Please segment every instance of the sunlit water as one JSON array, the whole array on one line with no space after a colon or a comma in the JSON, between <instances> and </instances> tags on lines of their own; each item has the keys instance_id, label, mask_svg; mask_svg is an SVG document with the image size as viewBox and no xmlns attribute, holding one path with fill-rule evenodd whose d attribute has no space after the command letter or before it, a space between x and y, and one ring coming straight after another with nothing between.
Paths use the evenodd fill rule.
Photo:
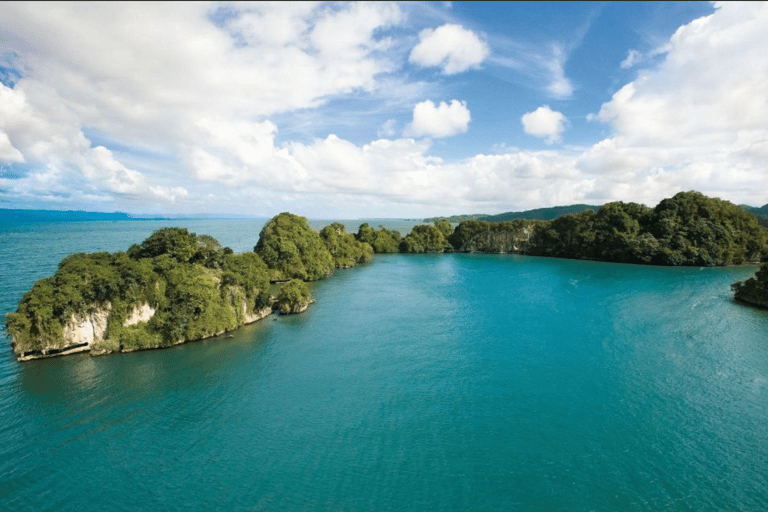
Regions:
<instances>
[{"instance_id":1,"label":"sunlit water","mask_svg":"<svg viewBox=\"0 0 768 512\"><path fill-rule=\"evenodd\" d=\"M5 336L0 350L0 510L78 510L451 511L550 510L602 511L767 510L768 494L768 312L732 303L730 284L754 274L755 266L727 268L661 268L516 256L514 255L377 255L372 262L311 285L317 302L304 315L268 318L222 337L155 351L97 357L83 355L16 363ZM0 244L0 297L3 314L13 310L34 281L53 273L59 260L71 252L126 249L164 225L180 225L200 234L210 234L239 253L253 248L263 221L117 221L3 226Z\"/></svg>"}]
</instances>

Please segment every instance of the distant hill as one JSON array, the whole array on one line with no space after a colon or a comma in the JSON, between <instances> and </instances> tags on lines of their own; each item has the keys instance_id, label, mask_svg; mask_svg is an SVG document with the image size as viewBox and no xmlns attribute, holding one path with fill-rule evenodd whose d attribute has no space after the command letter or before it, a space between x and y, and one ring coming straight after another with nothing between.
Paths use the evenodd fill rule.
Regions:
<instances>
[{"instance_id":1,"label":"distant hill","mask_svg":"<svg viewBox=\"0 0 768 512\"><path fill-rule=\"evenodd\" d=\"M758 217L758 223L764 228L768 229L768 204L761 207L754 207L746 205L740 205L742 208Z\"/></svg>"},{"instance_id":2,"label":"distant hill","mask_svg":"<svg viewBox=\"0 0 768 512\"><path fill-rule=\"evenodd\" d=\"M170 214L166 215L152 214L131 214L120 212L90 212L71 210L42 210L20 209L0 209L0 222L27 222L34 221L39 222L44 221L57 222L120 220L169 220L173 219L194 220L229 219L247 219L256 217L243 214L211 214L207 213L197 214Z\"/></svg>"},{"instance_id":3,"label":"distant hill","mask_svg":"<svg viewBox=\"0 0 768 512\"><path fill-rule=\"evenodd\" d=\"M105 220L130 220L129 214L119 212L108 213L104 212L90 212L67 210L38 210L16 209L0 209L0 221L6 222L41 221L82 221Z\"/></svg>"},{"instance_id":4,"label":"distant hill","mask_svg":"<svg viewBox=\"0 0 768 512\"><path fill-rule=\"evenodd\" d=\"M744 209L760 217L768 218L768 204L761 207L754 207L746 205L739 205Z\"/></svg>"},{"instance_id":5,"label":"distant hill","mask_svg":"<svg viewBox=\"0 0 768 512\"><path fill-rule=\"evenodd\" d=\"M445 219L452 223L458 223L463 222L469 220L484 219L488 217L488 214L467 214L463 215L457 215L446 217L435 217L423 219L423 222L432 224L433 223Z\"/></svg>"},{"instance_id":6,"label":"distant hill","mask_svg":"<svg viewBox=\"0 0 768 512\"><path fill-rule=\"evenodd\" d=\"M569 213L577 213L587 209L598 210L600 206L579 204L573 205L549 207L516 212L509 212L493 215L479 214L456 215L448 217L436 217L424 219L424 222L431 223L444 219L446 219L453 223L457 223L469 220L481 220L491 222L499 222L518 219L551 220Z\"/></svg>"},{"instance_id":7,"label":"distant hill","mask_svg":"<svg viewBox=\"0 0 768 512\"><path fill-rule=\"evenodd\" d=\"M585 210L590 209L596 212L600 207L595 205L575 204L576 205L559 206L529 210L518 212L510 212L487 216L479 219L491 222L500 222L517 219L550 220L557 218L570 213L578 213Z\"/></svg>"},{"instance_id":8,"label":"distant hill","mask_svg":"<svg viewBox=\"0 0 768 512\"><path fill-rule=\"evenodd\" d=\"M459 223L468 220L482 220L492 222L499 222L517 219L525 219L552 220L569 213L578 213L587 209L591 209L597 212L601 206L581 204L541 208L516 212L508 212L494 215L478 214L455 215L448 217L435 217L424 219L425 223L433 223L442 219L446 219L453 223ZM738 205L743 209L757 216L759 224L768 229L768 204L761 207L755 207L747 205Z\"/></svg>"}]
</instances>

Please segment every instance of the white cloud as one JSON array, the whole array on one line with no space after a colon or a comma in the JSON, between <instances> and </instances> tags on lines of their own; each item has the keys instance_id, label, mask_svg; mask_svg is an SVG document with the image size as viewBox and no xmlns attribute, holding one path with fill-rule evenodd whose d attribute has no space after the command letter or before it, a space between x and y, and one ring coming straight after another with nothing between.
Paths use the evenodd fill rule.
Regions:
<instances>
[{"instance_id":1,"label":"white cloud","mask_svg":"<svg viewBox=\"0 0 768 512\"><path fill-rule=\"evenodd\" d=\"M486 57L490 51L486 43L481 40L475 33L456 24L446 24L434 29L425 29L419 35L420 41L413 49L408 60L423 67L442 67L445 74L449 75L459 73L478 66Z\"/></svg>"},{"instance_id":2,"label":"white cloud","mask_svg":"<svg viewBox=\"0 0 768 512\"><path fill-rule=\"evenodd\" d=\"M396 133L396 126L397 122L393 119L389 119L383 123L378 131L377 135L381 138L386 138L393 137Z\"/></svg>"},{"instance_id":3,"label":"white cloud","mask_svg":"<svg viewBox=\"0 0 768 512\"><path fill-rule=\"evenodd\" d=\"M431 155L433 139L467 132L471 116L465 101L417 103L403 138L393 139L396 130L405 125L412 98L438 97L446 92L423 84L401 83L390 71L410 54L403 46L392 52L386 29L403 21L404 4L366 3L317 4L260 2L227 4L235 15L210 22L212 4L189 2L169 4L66 3L0 2L1 51L16 50L24 75L12 87L0 86L0 198L110 204L139 211L175 202L175 211L200 211L204 208L268 215L302 206L308 215L383 216L505 211L560 204L622 200L653 204L679 190L695 189L739 202L764 205L768 170L768 54L768 6L764 3L719 3L715 13L680 28L665 48L663 57L619 90L592 119L606 123L614 133L591 147L538 151L510 149L495 155L478 155L448 162ZM570 97L574 90L564 71L565 52L558 48L508 47L502 64L475 34L454 24L427 30L409 56L415 64L440 67L446 75L468 69L490 59L517 72L553 97ZM291 142L280 116L295 120L328 101L340 99L340 108L383 87L396 98L401 90L390 85L402 85L410 101L395 112L378 106L378 140L357 144L327 131L319 138ZM564 115L545 105L520 118L525 132L553 143L560 140L568 124ZM515 144L501 133L490 145ZM636 65L648 56L639 54L625 62Z\"/></svg>"},{"instance_id":4,"label":"white cloud","mask_svg":"<svg viewBox=\"0 0 768 512\"><path fill-rule=\"evenodd\" d=\"M525 132L538 137L545 138L548 144L559 142L567 121L564 115L560 112L554 111L547 105L543 105L532 112L528 112L521 117L521 121Z\"/></svg>"},{"instance_id":5,"label":"white cloud","mask_svg":"<svg viewBox=\"0 0 768 512\"><path fill-rule=\"evenodd\" d=\"M16 52L25 59L29 70L19 85L32 80L52 86L84 123L132 143L155 145L178 136L176 132L194 116L257 117L319 106L333 95L374 88L377 76L394 67L384 50L388 41L378 36L377 31L398 22L402 15L396 3L348 3L331 9L319 4L254 2L228 5L237 14L221 27L210 22L209 15L215 4L204 2L185 2L172 5L150 2L141 4L104 2L89 3L65 2L57 3L10 3L2 5L2 29L7 38L16 42Z\"/></svg>"},{"instance_id":6,"label":"white cloud","mask_svg":"<svg viewBox=\"0 0 768 512\"><path fill-rule=\"evenodd\" d=\"M0 162L24 162L34 169L28 175L15 180L8 180L4 185L21 196L40 197L49 197L52 191L59 200L67 197L100 198L111 201L114 195L140 197L145 195L170 200L187 194L183 188L149 184L142 173L128 168L114 158L113 152L102 146L93 146L81 130L77 117L68 110L56 92L45 86L32 83L24 89L18 87L13 89L0 84L0 147L5 139L10 150L0 152Z\"/></svg>"},{"instance_id":7,"label":"white cloud","mask_svg":"<svg viewBox=\"0 0 768 512\"><path fill-rule=\"evenodd\" d=\"M438 138L450 136L467 131L471 116L465 102L453 99L449 104L443 101L438 105L429 100L417 104L413 111L413 120L406 130L406 135L419 136L428 136Z\"/></svg>"},{"instance_id":8,"label":"white cloud","mask_svg":"<svg viewBox=\"0 0 768 512\"><path fill-rule=\"evenodd\" d=\"M544 47L527 43L523 43L508 38L496 36L492 39L494 51L488 58L489 68L502 79L543 90L550 97L558 99L567 99L573 95L574 87L570 79L566 76L565 65L569 56L561 44L552 44Z\"/></svg>"},{"instance_id":9,"label":"white cloud","mask_svg":"<svg viewBox=\"0 0 768 512\"><path fill-rule=\"evenodd\" d=\"M620 67L624 69L628 69L632 67L639 62L643 60L642 54L638 51L634 49L630 49L627 56L624 61L620 62Z\"/></svg>"},{"instance_id":10,"label":"white cloud","mask_svg":"<svg viewBox=\"0 0 768 512\"><path fill-rule=\"evenodd\" d=\"M768 170L765 164L768 159L768 104L765 100L765 92L768 88L768 55L763 50L768 44L768 3L726 2L717 5L714 13L679 28L671 39L665 60L655 68L642 71L636 80L624 86L600 109L599 118L613 127L616 135L596 145L582 156L581 164L586 170L600 175L606 182L606 190L623 199L640 196L652 203L677 191L695 189L723 198L738 197L738 202L764 204Z\"/></svg>"}]
</instances>

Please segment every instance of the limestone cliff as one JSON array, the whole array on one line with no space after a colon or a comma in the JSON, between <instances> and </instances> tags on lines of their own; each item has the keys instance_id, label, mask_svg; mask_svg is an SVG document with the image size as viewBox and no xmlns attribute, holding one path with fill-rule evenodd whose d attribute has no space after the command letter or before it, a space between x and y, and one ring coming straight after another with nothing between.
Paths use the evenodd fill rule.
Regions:
<instances>
[{"instance_id":1,"label":"limestone cliff","mask_svg":"<svg viewBox=\"0 0 768 512\"><path fill-rule=\"evenodd\" d=\"M513 254L527 254L531 246L531 239L536 227L534 224L526 224L512 229L493 231L483 231L476 234L460 248L460 252L470 252Z\"/></svg>"}]
</instances>

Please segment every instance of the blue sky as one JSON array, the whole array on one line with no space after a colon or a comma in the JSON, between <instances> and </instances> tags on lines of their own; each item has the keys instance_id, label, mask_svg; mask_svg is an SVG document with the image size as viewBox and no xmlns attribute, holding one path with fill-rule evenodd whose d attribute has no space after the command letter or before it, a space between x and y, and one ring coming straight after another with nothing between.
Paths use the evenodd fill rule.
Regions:
<instances>
[{"instance_id":1,"label":"blue sky","mask_svg":"<svg viewBox=\"0 0 768 512\"><path fill-rule=\"evenodd\" d=\"M768 5L763 2L343 2L237 2L0 2L0 207L160 213L230 213L269 217L285 210L312 218L417 217L471 213L494 213L577 203L600 204L617 200L652 205L685 189L756 207L768 203Z\"/></svg>"}]
</instances>

